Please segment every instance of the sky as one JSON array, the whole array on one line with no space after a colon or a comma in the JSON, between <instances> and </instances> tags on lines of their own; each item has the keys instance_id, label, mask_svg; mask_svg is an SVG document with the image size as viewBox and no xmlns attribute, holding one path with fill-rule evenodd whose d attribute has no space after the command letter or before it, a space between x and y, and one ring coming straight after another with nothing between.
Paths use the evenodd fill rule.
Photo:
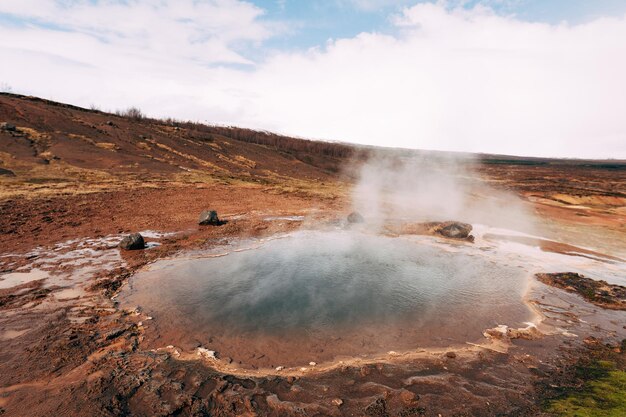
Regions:
<instances>
[{"instance_id":1,"label":"sky","mask_svg":"<svg viewBox=\"0 0 626 417\"><path fill-rule=\"evenodd\" d=\"M116 110L136 106L152 117L167 117L266 130L306 138L408 148L555 157L626 159L626 0L387 0L0 0L0 89L105 110Z\"/></svg>"}]
</instances>

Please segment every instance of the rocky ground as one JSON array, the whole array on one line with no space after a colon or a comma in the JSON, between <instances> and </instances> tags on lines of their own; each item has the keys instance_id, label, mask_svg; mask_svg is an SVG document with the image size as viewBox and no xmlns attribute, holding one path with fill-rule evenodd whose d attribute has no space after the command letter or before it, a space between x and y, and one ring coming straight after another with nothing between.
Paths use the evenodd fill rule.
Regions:
<instances>
[{"instance_id":1,"label":"rocky ground","mask_svg":"<svg viewBox=\"0 0 626 417\"><path fill-rule=\"evenodd\" d=\"M571 292L578 293L588 301L603 308L619 310L626 310L626 287L619 285L610 284L605 281L598 281L588 278L576 273L541 273L537 275L537 279L545 284Z\"/></svg>"},{"instance_id":2,"label":"rocky ground","mask_svg":"<svg viewBox=\"0 0 626 417\"><path fill-rule=\"evenodd\" d=\"M393 355L374 361L353 361L329 370L318 369L271 375L225 373L211 357L178 351L175 347L152 350L141 345L151 320L140 311L121 310L114 297L134 273L155 260L190 251L209 251L233 239L261 238L344 218L351 211L349 195L352 178L347 161L320 153L306 153L238 141L230 137L187 128L121 118L21 97L0 96L0 121L11 122L0 134L0 414L10 416L78 415L91 416L145 415L220 416L242 415L493 416L571 415L572 388L619 376L624 369L624 313L587 303L578 295L537 282L529 294L546 327L561 330L539 336L504 331L492 345ZM514 191L542 219L547 238L571 245L557 250L563 252L579 247L618 260L626 257L625 164L597 165L503 161L494 158L477 166L476 173L496 187ZM150 248L136 251L120 251L115 245L130 232L142 232ZM197 225L199 213L214 208L226 223L218 227ZM445 228L433 224L401 229L391 224L389 233L437 233ZM601 361L610 362L604 372L583 376L575 369ZM593 397L604 408L611 401Z\"/></svg>"}]
</instances>

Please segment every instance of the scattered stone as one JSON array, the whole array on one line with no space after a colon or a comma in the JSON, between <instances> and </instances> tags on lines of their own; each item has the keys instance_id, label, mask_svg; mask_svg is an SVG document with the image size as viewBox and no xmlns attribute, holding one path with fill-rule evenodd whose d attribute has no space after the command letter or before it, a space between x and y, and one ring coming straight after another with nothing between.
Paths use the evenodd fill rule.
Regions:
<instances>
[{"instance_id":1,"label":"scattered stone","mask_svg":"<svg viewBox=\"0 0 626 417\"><path fill-rule=\"evenodd\" d=\"M16 126L7 122L4 122L0 123L0 130L11 132L15 132L17 130Z\"/></svg>"},{"instance_id":2,"label":"scattered stone","mask_svg":"<svg viewBox=\"0 0 626 417\"><path fill-rule=\"evenodd\" d=\"M347 221L351 224L362 223L364 222L364 218L363 217L360 213L356 212L351 212L347 217Z\"/></svg>"},{"instance_id":3,"label":"scattered stone","mask_svg":"<svg viewBox=\"0 0 626 417\"><path fill-rule=\"evenodd\" d=\"M114 126L114 123L113 122L109 120L110 121L106 121L106 125L110 126Z\"/></svg>"},{"instance_id":4,"label":"scattered stone","mask_svg":"<svg viewBox=\"0 0 626 417\"><path fill-rule=\"evenodd\" d=\"M446 352L445 356L448 358L453 359L457 357L457 354L455 352L449 351L451 352Z\"/></svg>"},{"instance_id":5,"label":"scattered stone","mask_svg":"<svg viewBox=\"0 0 626 417\"><path fill-rule=\"evenodd\" d=\"M332 405L339 407L343 404L343 400L339 398L335 398L331 400Z\"/></svg>"},{"instance_id":6,"label":"scattered stone","mask_svg":"<svg viewBox=\"0 0 626 417\"><path fill-rule=\"evenodd\" d=\"M312 361L308 363L310 364L308 365L312 366L316 366L317 364L317 363Z\"/></svg>"},{"instance_id":7,"label":"scattered stone","mask_svg":"<svg viewBox=\"0 0 626 417\"><path fill-rule=\"evenodd\" d=\"M443 222L436 226L434 231L439 234L445 237L456 239L469 239L473 241L473 237L470 234L473 228L472 225L465 223L453 221L446 221L448 222Z\"/></svg>"},{"instance_id":8,"label":"scattered stone","mask_svg":"<svg viewBox=\"0 0 626 417\"><path fill-rule=\"evenodd\" d=\"M277 371L281 371L285 368L283 366L279 366L274 369Z\"/></svg>"},{"instance_id":9,"label":"scattered stone","mask_svg":"<svg viewBox=\"0 0 626 417\"><path fill-rule=\"evenodd\" d=\"M11 177L15 177L15 173L12 171L7 169L1 168L0 169L0 176L4 175L5 176Z\"/></svg>"},{"instance_id":10,"label":"scattered stone","mask_svg":"<svg viewBox=\"0 0 626 417\"><path fill-rule=\"evenodd\" d=\"M206 349L207 348L198 347L197 350L197 355L207 359L217 359L216 353L215 351Z\"/></svg>"},{"instance_id":11,"label":"scattered stone","mask_svg":"<svg viewBox=\"0 0 626 417\"><path fill-rule=\"evenodd\" d=\"M414 404L417 400L418 398L417 394L414 393L406 389L402 389L400 392L400 398L402 402L406 405L410 405Z\"/></svg>"},{"instance_id":12,"label":"scattered stone","mask_svg":"<svg viewBox=\"0 0 626 417\"><path fill-rule=\"evenodd\" d=\"M119 248L126 250L139 250L145 248L145 242L141 234L136 233L125 236L119 244Z\"/></svg>"},{"instance_id":13,"label":"scattered stone","mask_svg":"<svg viewBox=\"0 0 626 417\"><path fill-rule=\"evenodd\" d=\"M222 224L224 223L220 221L218 217L217 211L213 210L205 210L200 214L199 221L199 225L208 225L217 226Z\"/></svg>"}]
</instances>

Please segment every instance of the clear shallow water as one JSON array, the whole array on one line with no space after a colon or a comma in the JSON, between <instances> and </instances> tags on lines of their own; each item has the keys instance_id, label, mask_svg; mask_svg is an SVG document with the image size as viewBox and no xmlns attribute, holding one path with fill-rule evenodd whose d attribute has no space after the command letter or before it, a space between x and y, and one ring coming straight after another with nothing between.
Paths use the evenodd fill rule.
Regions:
<instances>
[{"instance_id":1,"label":"clear shallow water","mask_svg":"<svg viewBox=\"0 0 626 417\"><path fill-rule=\"evenodd\" d=\"M268 242L254 250L234 252L225 257L160 261L149 271L138 274L122 297L123 303L141 306L147 314L154 315L163 344L186 339L236 352L241 349L237 344L246 343L251 349L257 342L264 347L293 352L304 351L309 359L316 351L318 356L350 355L421 346L445 345L479 339L483 329L499 324L520 325L532 316L521 300L527 281L525 272L516 267L499 265L482 256L479 250L471 247L466 251L448 251L424 242L349 232L299 232L289 237Z\"/></svg>"}]
</instances>

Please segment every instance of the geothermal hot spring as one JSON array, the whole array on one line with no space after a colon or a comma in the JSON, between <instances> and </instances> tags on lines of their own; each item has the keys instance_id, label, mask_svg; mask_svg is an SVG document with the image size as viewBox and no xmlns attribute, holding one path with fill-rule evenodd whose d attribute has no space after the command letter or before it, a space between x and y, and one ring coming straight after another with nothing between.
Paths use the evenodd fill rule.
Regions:
<instances>
[{"instance_id":1,"label":"geothermal hot spring","mask_svg":"<svg viewBox=\"0 0 626 417\"><path fill-rule=\"evenodd\" d=\"M522 299L528 283L529 272L512 263L498 262L486 254L490 250L467 243L447 243L431 237L390 237L354 231L304 231L261 242L251 247L227 248L224 256L206 254L159 261L135 276L121 297L122 306L140 306L147 315L153 316L146 341L156 347L174 345L188 351L200 346L217 351L220 358L241 367L259 368L306 365L311 361L319 363L424 348L446 347L481 341L483 330L502 324L522 328L534 315Z\"/></svg>"}]
</instances>

